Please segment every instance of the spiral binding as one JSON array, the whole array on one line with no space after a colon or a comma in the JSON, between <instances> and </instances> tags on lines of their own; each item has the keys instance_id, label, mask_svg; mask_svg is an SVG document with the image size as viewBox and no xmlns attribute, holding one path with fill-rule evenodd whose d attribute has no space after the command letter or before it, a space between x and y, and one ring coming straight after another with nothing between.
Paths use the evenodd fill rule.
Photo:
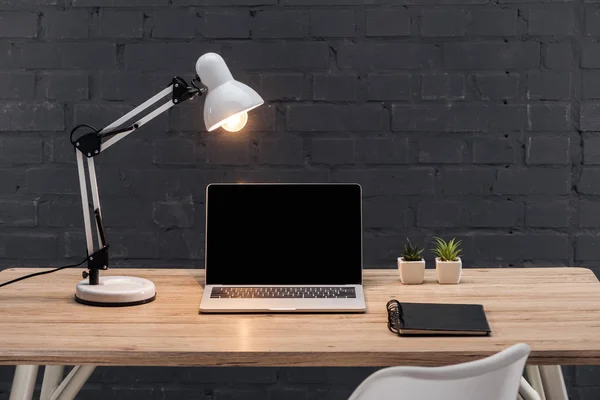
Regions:
<instances>
[{"instance_id":1,"label":"spiral binding","mask_svg":"<svg viewBox=\"0 0 600 400\"><path fill-rule=\"evenodd\" d=\"M392 332L400 335L400 330L404 325L404 317L401 304L396 300L394 299L389 301L386 305L387 310L388 314L388 329Z\"/></svg>"}]
</instances>

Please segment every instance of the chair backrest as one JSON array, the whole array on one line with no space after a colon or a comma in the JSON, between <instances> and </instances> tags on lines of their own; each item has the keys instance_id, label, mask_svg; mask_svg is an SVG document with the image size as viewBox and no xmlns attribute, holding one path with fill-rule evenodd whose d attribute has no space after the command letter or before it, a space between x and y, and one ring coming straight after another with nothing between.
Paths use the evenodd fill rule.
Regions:
<instances>
[{"instance_id":1,"label":"chair backrest","mask_svg":"<svg viewBox=\"0 0 600 400\"><path fill-rule=\"evenodd\" d=\"M531 348L525 344L518 344L487 358L462 364L440 367L391 367L382 369L374 373L363 381L353 393L349 400L399 400L403 399L428 400L516 400L522 373Z\"/></svg>"}]
</instances>

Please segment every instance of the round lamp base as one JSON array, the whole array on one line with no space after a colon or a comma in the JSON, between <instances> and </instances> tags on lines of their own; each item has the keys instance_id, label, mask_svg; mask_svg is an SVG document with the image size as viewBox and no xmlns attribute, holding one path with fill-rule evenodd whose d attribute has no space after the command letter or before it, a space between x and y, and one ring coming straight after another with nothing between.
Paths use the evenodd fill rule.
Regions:
<instances>
[{"instance_id":1,"label":"round lamp base","mask_svg":"<svg viewBox=\"0 0 600 400\"><path fill-rule=\"evenodd\" d=\"M92 306L117 307L131 306L144 304L152 302L156 297L156 291L154 283L146 279L142 278L126 276L106 276L100 278L98 285L90 285L88 280L83 280L78 283L76 289L75 300L79 303Z\"/></svg>"}]
</instances>

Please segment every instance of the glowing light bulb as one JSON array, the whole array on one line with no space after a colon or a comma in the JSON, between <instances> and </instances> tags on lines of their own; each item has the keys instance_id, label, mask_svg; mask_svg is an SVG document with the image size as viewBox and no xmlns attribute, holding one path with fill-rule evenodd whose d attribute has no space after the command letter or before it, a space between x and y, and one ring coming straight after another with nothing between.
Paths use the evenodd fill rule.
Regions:
<instances>
[{"instance_id":1,"label":"glowing light bulb","mask_svg":"<svg viewBox=\"0 0 600 400\"><path fill-rule=\"evenodd\" d=\"M242 112L231 116L226 119L221 126L224 129L230 132L237 132L241 130L246 124L248 120L247 112Z\"/></svg>"}]
</instances>

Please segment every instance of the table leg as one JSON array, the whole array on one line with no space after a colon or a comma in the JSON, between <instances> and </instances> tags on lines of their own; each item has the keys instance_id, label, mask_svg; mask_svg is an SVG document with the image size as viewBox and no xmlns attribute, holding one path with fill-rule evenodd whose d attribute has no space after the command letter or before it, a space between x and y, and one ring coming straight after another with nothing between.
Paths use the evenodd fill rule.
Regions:
<instances>
[{"instance_id":1,"label":"table leg","mask_svg":"<svg viewBox=\"0 0 600 400\"><path fill-rule=\"evenodd\" d=\"M96 366L75 366L59 385L53 392L49 400L73 400L94 370Z\"/></svg>"},{"instance_id":2,"label":"table leg","mask_svg":"<svg viewBox=\"0 0 600 400\"><path fill-rule=\"evenodd\" d=\"M568 396L562 372L561 367L557 365L550 366L539 366L540 373L544 388L547 400L568 400Z\"/></svg>"},{"instance_id":3,"label":"table leg","mask_svg":"<svg viewBox=\"0 0 600 400\"><path fill-rule=\"evenodd\" d=\"M539 367L536 365L526 365L525 369L527 380L534 390L538 393L541 400L546 400L546 396L545 394L544 387L540 373Z\"/></svg>"},{"instance_id":4,"label":"table leg","mask_svg":"<svg viewBox=\"0 0 600 400\"><path fill-rule=\"evenodd\" d=\"M17 365L15 371L9 400L31 400L34 392L38 369L38 365Z\"/></svg>"},{"instance_id":5,"label":"table leg","mask_svg":"<svg viewBox=\"0 0 600 400\"><path fill-rule=\"evenodd\" d=\"M53 393L62 381L64 376L64 366L50 365L45 366L43 380L41 389L40 400L50 400Z\"/></svg>"}]
</instances>

